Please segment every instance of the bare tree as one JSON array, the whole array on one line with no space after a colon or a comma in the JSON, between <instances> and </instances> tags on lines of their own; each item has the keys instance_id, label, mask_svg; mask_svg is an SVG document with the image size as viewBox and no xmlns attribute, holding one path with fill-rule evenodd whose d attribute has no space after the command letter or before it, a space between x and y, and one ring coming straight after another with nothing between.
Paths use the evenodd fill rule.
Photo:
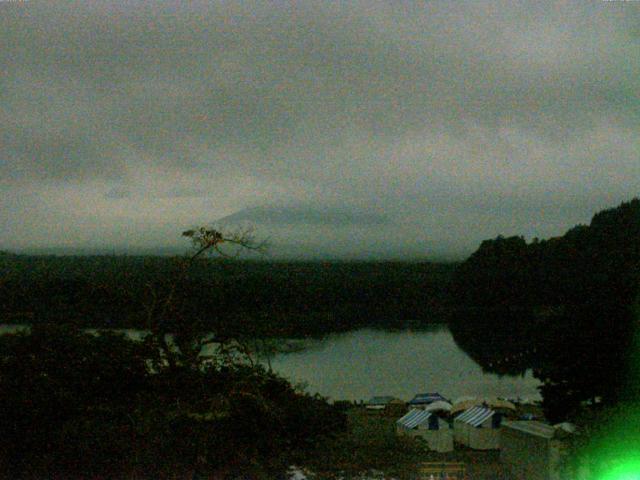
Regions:
<instances>
[{"instance_id":1,"label":"bare tree","mask_svg":"<svg viewBox=\"0 0 640 480\"><path fill-rule=\"evenodd\" d=\"M246 228L226 232L216 228L202 227L182 232L182 236L188 238L192 241L194 251L178 260L176 270L167 290L161 295L155 285L148 284L148 301L144 304L147 326L151 332L147 340L153 342L159 353L159 366L167 365L171 368L181 365L198 366L204 359L202 352L204 347L215 343L222 344L219 350L222 354L230 356L237 353L246 357L250 362L254 362L244 342L233 342L228 338L222 338L211 331L211 327L205 319L185 316L180 299L176 298L179 286L183 284L188 277L189 272L194 263L210 254L224 258L235 258L247 251L261 253L266 252L267 245L266 241L257 241L252 228Z\"/></svg>"}]
</instances>

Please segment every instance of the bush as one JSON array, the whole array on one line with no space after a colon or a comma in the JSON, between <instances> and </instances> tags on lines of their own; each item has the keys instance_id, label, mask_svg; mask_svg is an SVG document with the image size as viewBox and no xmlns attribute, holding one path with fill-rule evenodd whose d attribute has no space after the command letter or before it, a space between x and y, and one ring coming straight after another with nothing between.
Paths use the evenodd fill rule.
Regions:
<instances>
[{"instance_id":1,"label":"bush","mask_svg":"<svg viewBox=\"0 0 640 480\"><path fill-rule=\"evenodd\" d=\"M105 332L90 334L71 326L41 325L32 327L31 332L0 336L0 442L1 468L6 478L60 478L143 477L167 478L198 472L203 475L233 476L243 473L253 477L274 476L286 469L291 459L323 437L345 428L345 417L323 399L299 393L285 380L259 366L238 365L166 368L152 372L147 367L158 354L144 343L132 341L121 335Z\"/></svg>"}]
</instances>

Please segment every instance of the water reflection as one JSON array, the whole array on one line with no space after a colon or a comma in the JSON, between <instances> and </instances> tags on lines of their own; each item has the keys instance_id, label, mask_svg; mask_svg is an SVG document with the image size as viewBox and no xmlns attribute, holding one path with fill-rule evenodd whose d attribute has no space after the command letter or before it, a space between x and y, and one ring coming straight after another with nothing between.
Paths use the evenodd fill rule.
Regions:
<instances>
[{"instance_id":1,"label":"water reflection","mask_svg":"<svg viewBox=\"0 0 640 480\"><path fill-rule=\"evenodd\" d=\"M303 351L277 355L271 361L273 369L293 381L307 384L308 390L336 399L361 400L376 395L390 395L409 400L416 392L437 391L448 397L456 397L466 395L514 397L540 399L537 389L539 383L528 371L524 376L510 377L483 373L481 368L456 345L449 330L444 326L438 326L427 330L415 331L389 332L367 329L341 334L332 335L312 345Z\"/></svg>"}]
</instances>

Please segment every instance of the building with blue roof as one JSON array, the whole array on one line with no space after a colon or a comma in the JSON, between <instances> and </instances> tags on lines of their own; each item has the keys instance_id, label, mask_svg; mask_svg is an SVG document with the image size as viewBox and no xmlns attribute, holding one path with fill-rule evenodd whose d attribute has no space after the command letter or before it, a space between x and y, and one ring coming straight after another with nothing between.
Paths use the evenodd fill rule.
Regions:
<instances>
[{"instance_id":1,"label":"building with blue roof","mask_svg":"<svg viewBox=\"0 0 640 480\"><path fill-rule=\"evenodd\" d=\"M487 406L483 405L469 408L454 419L454 437L455 441L470 448L481 450L495 449L499 449L500 445L500 428L502 420L502 415L496 412Z\"/></svg>"},{"instance_id":2,"label":"building with blue roof","mask_svg":"<svg viewBox=\"0 0 640 480\"><path fill-rule=\"evenodd\" d=\"M432 412L414 408L402 417L396 421L396 432L400 435L404 435L422 438L427 444L429 449L440 452L449 452L453 450L453 432L448 422L444 420Z\"/></svg>"}]
</instances>

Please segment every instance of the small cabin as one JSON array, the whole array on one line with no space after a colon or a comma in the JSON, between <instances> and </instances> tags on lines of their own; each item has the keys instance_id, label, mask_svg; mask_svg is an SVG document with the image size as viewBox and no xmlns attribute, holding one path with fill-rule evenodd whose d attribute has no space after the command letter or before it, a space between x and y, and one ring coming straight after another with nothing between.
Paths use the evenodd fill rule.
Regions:
<instances>
[{"instance_id":1,"label":"small cabin","mask_svg":"<svg viewBox=\"0 0 640 480\"><path fill-rule=\"evenodd\" d=\"M453 451L453 433L448 422L439 417L435 414L421 409L412 409L405 415L396 421L396 431L398 435L403 435L422 438L431 450L439 452L448 452Z\"/></svg>"},{"instance_id":2,"label":"small cabin","mask_svg":"<svg viewBox=\"0 0 640 480\"><path fill-rule=\"evenodd\" d=\"M473 449L483 450L500 449L500 429L502 421L502 414L498 413L486 406L475 406L465 411L454 419L454 438L456 442Z\"/></svg>"},{"instance_id":3,"label":"small cabin","mask_svg":"<svg viewBox=\"0 0 640 480\"><path fill-rule=\"evenodd\" d=\"M560 468L562 458L566 455L568 444L571 434L569 430L561 425L556 427L537 421L504 421L500 436L500 461L515 478L525 478L529 480L558 480L562 478Z\"/></svg>"},{"instance_id":4,"label":"small cabin","mask_svg":"<svg viewBox=\"0 0 640 480\"><path fill-rule=\"evenodd\" d=\"M391 396L374 396L366 402L365 409L370 413L380 413L382 414L396 416L405 412L406 408L406 402Z\"/></svg>"}]
</instances>

